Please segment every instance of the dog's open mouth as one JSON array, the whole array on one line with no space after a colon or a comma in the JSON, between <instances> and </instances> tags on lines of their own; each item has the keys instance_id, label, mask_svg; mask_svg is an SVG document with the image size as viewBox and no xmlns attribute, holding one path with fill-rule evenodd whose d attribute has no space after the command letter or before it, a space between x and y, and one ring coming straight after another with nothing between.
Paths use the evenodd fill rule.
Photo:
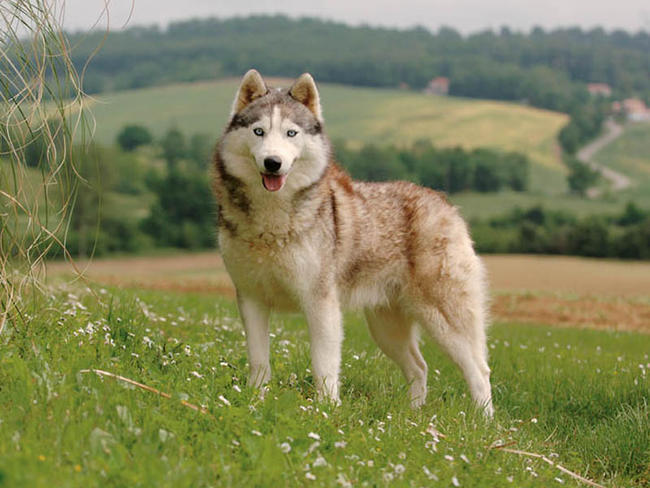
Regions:
<instances>
[{"instance_id":1,"label":"dog's open mouth","mask_svg":"<svg viewBox=\"0 0 650 488\"><path fill-rule=\"evenodd\" d=\"M266 190L273 192L280 190L283 186L286 180L287 175L278 175L262 173L262 181L264 186Z\"/></svg>"}]
</instances>

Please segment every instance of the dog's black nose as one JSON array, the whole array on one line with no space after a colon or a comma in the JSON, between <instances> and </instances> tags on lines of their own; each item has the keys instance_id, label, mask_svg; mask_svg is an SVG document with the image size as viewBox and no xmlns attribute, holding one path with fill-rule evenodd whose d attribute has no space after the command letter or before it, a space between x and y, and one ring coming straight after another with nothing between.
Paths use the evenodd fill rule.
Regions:
<instances>
[{"instance_id":1,"label":"dog's black nose","mask_svg":"<svg viewBox=\"0 0 650 488\"><path fill-rule=\"evenodd\" d=\"M267 171L271 172L275 172L280 169L280 168L282 164L281 160L277 157L275 156L270 156L264 159L264 165Z\"/></svg>"}]
</instances>

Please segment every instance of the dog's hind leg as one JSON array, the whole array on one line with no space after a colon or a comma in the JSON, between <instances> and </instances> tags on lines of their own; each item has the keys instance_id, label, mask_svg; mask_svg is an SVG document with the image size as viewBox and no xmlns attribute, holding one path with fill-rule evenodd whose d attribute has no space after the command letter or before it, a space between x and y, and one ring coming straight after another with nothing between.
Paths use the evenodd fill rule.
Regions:
<instances>
[{"instance_id":1,"label":"dog's hind leg","mask_svg":"<svg viewBox=\"0 0 650 488\"><path fill-rule=\"evenodd\" d=\"M259 388L270 380L271 376L271 372L269 358L269 333L268 324L269 312L267 308L257 303L257 302L238 293L237 298L238 306L245 330L247 339L247 344L250 367L248 384L253 387Z\"/></svg>"},{"instance_id":2,"label":"dog's hind leg","mask_svg":"<svg viewBox=\"0 0 650 488\"><path fill-rule=\"evenodd\" d=\"M435 339L461 370L468 385L473 399L478 406L483 408L486 416L491 417L494 411L491 398L490 371L487 361L487 353L483 306L480 302L473 304L444 301L437 308L431 307L424 310L419 314L420 323Z\"/></svg>"},{"instance_id":3,"label":"dog's hind leg","mask_svg":"<svg viewBox=\"0 0 650 488\"><path fill-rule=\"evenodd\" d=\"M367 309L365 314L372 337L383 352L400 367L408 383L412 407L416 408L424 404L427 392L427 366L419 350L417 329L412 321L396 310L389 308Z\"/></svg>"}]
</instances>

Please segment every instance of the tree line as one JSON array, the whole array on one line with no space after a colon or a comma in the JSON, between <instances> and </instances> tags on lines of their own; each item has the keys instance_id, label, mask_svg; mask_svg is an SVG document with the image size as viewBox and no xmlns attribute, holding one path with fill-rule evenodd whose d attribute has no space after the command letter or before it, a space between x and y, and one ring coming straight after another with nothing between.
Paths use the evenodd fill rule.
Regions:
<instances>
[{"instance_id":1,"label":"tree line","mask_svg":"<svg viewBox=\"0 0 650 488\"><path fill-rule=\"evenodd\" d=\"M627 259L650 259L650 212L639 208L633 203L628 203L624 211L617 215L594 215L581 218L566 211L552 211L539 206L526 209L516 208L507 214L486 220L477 220L471 223L472 236L479 251L486 253L516 253L573 255L592 257L607 257Z\"/></svg>"},{"instance_id":2,"label":"tree line","mask_svg":"<svg viewBox=\"0 0 650 488\"><path fill-rule=\"evenodd\" d=\"M335 143L337 157L354 178L366 181L408 180L433 189L453 193L465 191L496 192L505 189L520 191L527 191L530 162L525 155L515 152L505 152L488 148L481 148L466 150L461 147L445 148L436 148L429 140L415 142L411 147L379 146L372 144L367 144L356 150L349 149L342 143Z\"/></svg>"},{"instance_id":3,"label":"tree line","mask_svg":"<svg viewBox=\"0 0 650 488\"><path fill-rule=\"evenodd\" d=\"M395 87L404 83L415 89L422 89L434 75L451 78L450 94L455 95L506 100L525 100L532 105L569 112L577 96L585 97L584 83L604 82L613 87L615 97L637 94L650 101L650 67L647 56L650 51L650 34L646 32L630 33L619 30L608 33L599 28L584 31L578 28L565 28L546 31L538 27L527 33L517 32L504 28L497 32L489 30L465 36L446 26L435 32L419 27L404 30L364 26L353 26L311 18L291 19L285 16L262 16L241 18L192 20L172 23L165 29L154 27L137 27L111 32L102 44L104 32L72 34L73 59L80 67L99 43L103 47L90 62L84 78L87 91L115 90L181 81L190 81L227 76L239 76L253 66L270 76L296 76L308 70L320 81L370 86Z\"/></svg>"}]
</instances>

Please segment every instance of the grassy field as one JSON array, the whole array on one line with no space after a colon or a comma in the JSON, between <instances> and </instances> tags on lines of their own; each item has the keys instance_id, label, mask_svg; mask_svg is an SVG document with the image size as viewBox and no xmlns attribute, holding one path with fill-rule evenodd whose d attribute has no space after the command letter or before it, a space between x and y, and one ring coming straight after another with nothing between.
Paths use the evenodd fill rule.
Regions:
<instances>
[{"instance_id":1,"label":"grassy field","mask_svg":"<svg viewBox=\"0 0 650 488\"><path fill-rule=\"evenodd\" d=\"M489 343L497 417L488 423L473 409L460 373L431 343L422 348L430 367L429 402L418 412L408 406L406 386L396 367L377 351L358 315L346 316L341 407L315 403L309 365L307 328L300 316L284 315L272 317L272 360L275 376L264 401L246 385L246 356L242 329L232 301L216 296L158 291L60 286L35 302L26 302L21 322L8 326L0 339L0 486L188 486L448 486L579 486L569 475L541 460L506 451L511 449L541 454L570 470L608 486L646 486L650 480L650 423L648 419L648 379L650 336L630 333L551 328L499 322L491 328ZM123 376L170 394L169 398L88 371L94 368ZM182 400L206 409L204 414L189 408Z\"/></svg>"},{"instance_id":2,"label":"grassy field","mask_svg":"<svg viewBox=\"0 0 650 488\"><path fill-rule=\"evenodd\" d=\"M638 201L646 207L650 207L650 123L640 123L638 124L628 124L622 136L617 139L596 155L596 161L601 164L624 174L632 179L633 186L617 195L617 199L626 199Z\"/></svg>"},{"instance_id":3,"label":"grassy field","mask_svg":"<svg viewBox=\"0 0 650 488\"><path fill-rule=\"evenodd\" d=\"M533 187L541 191L558 193L564 190L564 167L559 160L555 142L556 134L567 119L565 115L515 104L448 97L434 97L412 92L322 84L321 92L328 133L334 139L343 139L354 145L367 142L390 143L405 145L419 139L430 139L435 145L446 146L460 145L469 148L483 146L519 151L529 155L533 164ZM91 107L97 122L96 140L111 144L121 127L127 123L141 123L149 127L158 136L175 124L187 134L199 132L219 135L226 120L239 80L223 80L215 82L174 85L101 95Z\"/></svg>"}]
</instances>

